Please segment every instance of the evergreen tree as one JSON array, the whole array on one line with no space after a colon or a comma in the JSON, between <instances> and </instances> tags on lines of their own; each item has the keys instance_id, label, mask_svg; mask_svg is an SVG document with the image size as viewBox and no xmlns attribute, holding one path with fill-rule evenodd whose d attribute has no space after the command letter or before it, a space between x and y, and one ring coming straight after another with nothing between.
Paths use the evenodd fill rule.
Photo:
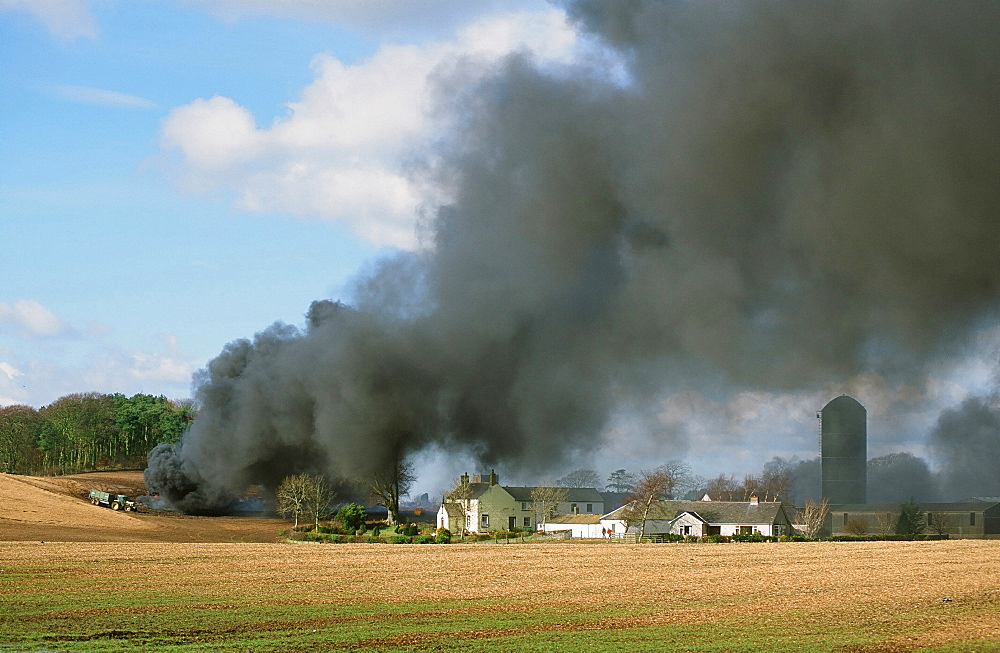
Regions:
<instances>
[{"instance_id":1,"label":"evergreen tree","mask_svg":"<svg viewBox=\"0 0 1000 653\"><path fill-rule=\"evenodd\" d=\"M896 526L896 534L903 535L918 535L923 533L926 527L924 514L921 508L911 496L909 501L901 504Z\"/></svg>"}]
</instances>

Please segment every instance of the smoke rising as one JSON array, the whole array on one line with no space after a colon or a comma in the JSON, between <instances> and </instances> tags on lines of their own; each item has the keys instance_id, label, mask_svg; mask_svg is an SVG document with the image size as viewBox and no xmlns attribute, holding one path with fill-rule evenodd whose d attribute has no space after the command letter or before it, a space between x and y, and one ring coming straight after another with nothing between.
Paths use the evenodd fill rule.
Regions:
<instances>
[{"instance_id":1,"label":"smoke rising","mask_svg":"<svg viewBox=\"0 0 1000 653\"><path fill-rule=\"evenodd\" d=\"M423 173L450 200L427 214L423 250L390 258L357 280L350 304L318 300L310 307L304 329L281 324L229 345L195 380L200 414L179 449L153 452L146 483L185 510L215 509L251 482L273 486L288 472L320 471L342 479L364 475L430 445L471 453L485 463L541 468L570 453L595 448L615 408L643 404L667 390L694 387L801 389L871 368L905 376L997 314L1000 291L1000 183L1000 75L1000 6L994 4L793 2L702 3L585 1L566 5L576 23L618 49L628 66L628 81L608 80L587 67L541 70L525 56L512 56L500 68L442 74L440 111L452 128L429 152ZM936 440L959 449L971 435L961 427Z\"/></svg>"}]
</instances>

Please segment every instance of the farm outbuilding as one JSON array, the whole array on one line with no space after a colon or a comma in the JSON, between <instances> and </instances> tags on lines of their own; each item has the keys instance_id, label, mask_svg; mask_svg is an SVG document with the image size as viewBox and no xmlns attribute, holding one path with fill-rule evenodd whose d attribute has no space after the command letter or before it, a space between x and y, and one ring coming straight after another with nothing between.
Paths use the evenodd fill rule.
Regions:
<instances>
[{"instance_id":1,"label":"farm outbuilding","mask_svg":"<svg viewBox=\"0 0 1000 653\"><path fill-rule=\"evenodd\" d=\"M792 530L791 522L783 502L760 502L752 499L747 502L719 501L704 500L700 501L665 500L652 502L646 520L645 533L670 533L695 536L748 534L775 535L789 534ZM614 533L639 532L641 525L629 520L630 504L601 517L602 526Z\"/></svg>"},{"instance_id":2,"label":"farm outbuilding","mask_svg":"<svg viewBox=\"0 0 1000 653\"><path fill-rule=\"evenodd\" d=\"M1000 538L1000 502L990 497L981 499L975 498L953 503L919 503L926 527L925 533L946 534L951 538ZM900 504L851 504L839 506L830 512L829 525L834 535L869 533L874 534L895 532L896 521L900 512Z\"/></svg>"},{"instance_id":3,"label":"farm outbuilding","mask_svg":"<svg viewBox=\"0 0 1000 653\"><path fill-rule=\"evenodd\" d=\"M603 537L601 515L587 514L569 514L556 516L539 525L539 529L545 532L557 532L570 531L573 539L585 539L590 538L595 539Z\"/></svg>"}]
</instances>

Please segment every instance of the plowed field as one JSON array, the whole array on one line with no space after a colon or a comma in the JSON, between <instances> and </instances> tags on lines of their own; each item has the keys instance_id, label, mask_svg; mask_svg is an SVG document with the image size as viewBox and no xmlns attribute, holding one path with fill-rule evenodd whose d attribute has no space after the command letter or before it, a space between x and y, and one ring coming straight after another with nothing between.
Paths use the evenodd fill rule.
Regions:
<instances>
[{"instance_id":1,"label":"plowed field","mask_svg":"<svg viewBox=\"0 0 1000 653\"><path fill-rule=\"evenodd\" d=\"M250 651L383 650L568 651L594 650L825 651L1000 651L1000 541L612 545L605 543L390 545L288 543L275 540L280 521L116 513L89 505L64 479L1 478L0 525L5 529L0 540L0 650L118 651L175 650ZM52 496L33 513L10 503L26 493L25 485ZM84 488L98 477L87 475Z\"/></svg>"},{"instance_id":2,"label":"plowed field","mask_svg":"<svg viewBox=\"0 0 1000 653\"><path fill-rule=\"evenodd\" d=\"M197 517L139 507L138 512L115 512L106 507L92 506L87 499L90 489L126 494L132 497L146 493L141 471L99 472L57 477L37 477L0 474L0 541L147 542L274 542L278 540L278 531L290 527L291 523L283 520L249 517Z\"/></svg>"}]
</instances>

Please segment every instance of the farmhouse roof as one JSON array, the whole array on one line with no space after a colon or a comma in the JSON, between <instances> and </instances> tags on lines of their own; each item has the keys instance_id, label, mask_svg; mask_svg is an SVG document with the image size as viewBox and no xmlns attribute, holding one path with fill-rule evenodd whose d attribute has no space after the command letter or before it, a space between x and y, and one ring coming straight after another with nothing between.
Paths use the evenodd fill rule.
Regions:
<instances>
[{"instance_id":1,"label":"farmhouse roof","mask_svg":"<svg viewBox=\"0 0 1000 653\"><path fill-rule=\"evenodd\" d=\"M553 524L562 524L585 525L599 524L602 517L600 514L581 514L559 515L546 520L546 523Z\"/></svg>"},{"instance_id":2,"label":"farmhouse roof","mask_svg":"<svg viewBox=\"0 0 1000 653\"><path fill-rule=\"evenodd\" d=\"M647 520L672 520L684 512L690 512L709 524L753 524L776 523L783 512L782 502L760 502L756 504L748 502L662 500L652 502ZM614 520L622 518L627 507L623 507L605 515L604 519Z\"/></svg>"},{"instance_id":3,"label":"farmhouse roof","mask_svg":"<svg viewBox=\"0 0 1000 653\"><path fill-rule=\"evenodd\" d=\"M559 488L567 490L567 496L564 502L584 503L589 502L594 503L603 502L603 499L598 491L593 488ZM532 494L536 489L536 487L521 486L504 486L504 489L517 501L528 502L532 501Z\"/></svg>"}]
</instances>

